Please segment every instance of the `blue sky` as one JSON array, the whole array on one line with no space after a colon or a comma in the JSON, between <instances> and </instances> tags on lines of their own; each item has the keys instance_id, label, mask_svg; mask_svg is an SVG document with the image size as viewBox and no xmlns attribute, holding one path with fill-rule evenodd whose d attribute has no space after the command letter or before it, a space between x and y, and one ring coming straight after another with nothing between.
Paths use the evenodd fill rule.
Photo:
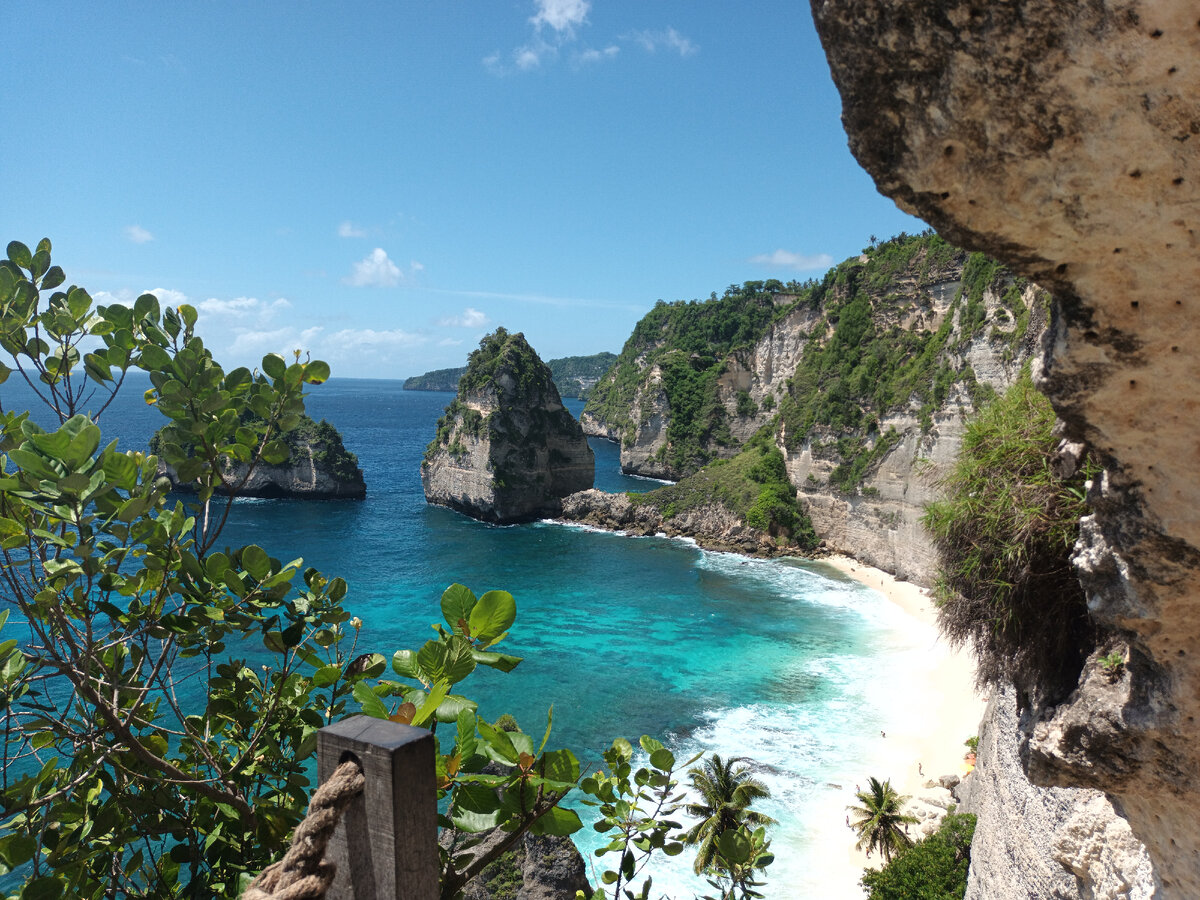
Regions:
<instances>
[{"instance_id":1,"label":"blue sky","mask_svg":"<svg viewBox=\"0 0 1200 900\"><path fill-rule=\"evenodd\" d=\"M50 236L57 264L101 301L130 301L146 289L201 309L200 333L224 364L253 364L266 352L302 348L331 363L335 375L395 378L462 363L483 334L498 325L523 332L543 358L619 350L635 323L658 300L703 298L750 279L813 277L878 237L924 227L880 195L847 150L838 100L805 3L590 0L402 0L392 3L6 3L4 17L26 36L8 41L0 85L10 118L0 142L1 237L30 243Z\"/></svg>"}]
</instances>

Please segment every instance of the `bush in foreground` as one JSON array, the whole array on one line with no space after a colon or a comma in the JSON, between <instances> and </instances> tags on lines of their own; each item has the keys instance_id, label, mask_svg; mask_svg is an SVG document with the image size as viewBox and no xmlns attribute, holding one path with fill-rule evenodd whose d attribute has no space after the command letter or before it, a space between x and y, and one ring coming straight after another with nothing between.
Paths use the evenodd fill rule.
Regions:
<instances>
[{"instance_id":1,"label":"bush in foreground","mask_svg":"<svg viewBox=\"0 0 1200 900\"><path fill-rule=\"evenodd\" d=\"M881 869L867 871L860 882L870 900L961 900L965 893L970 862L970 847L977 818L971 814L956 814L951 810L935 833L902 851Z\"/></svg>"}]
</instances>

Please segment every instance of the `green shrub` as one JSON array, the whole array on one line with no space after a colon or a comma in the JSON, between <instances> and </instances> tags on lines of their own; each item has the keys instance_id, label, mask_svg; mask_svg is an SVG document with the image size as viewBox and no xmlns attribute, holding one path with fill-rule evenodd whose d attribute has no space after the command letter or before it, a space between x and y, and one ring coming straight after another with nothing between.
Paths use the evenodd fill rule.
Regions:
<instances>
[{"instance_id":1,"label":"green shrub","mask_svg":"<svg viewBox=\"0 0 1200 900\"><path fill-rule=\"evenodd\" d=\"M1082 483L1096 468L1087 464L1067 482L1055 478L1049 464L1056 444L1054 412L1045 398L1034 389L1028 369L1005 394L982 409L967 428L957 464L940 484L945 498L927 506L922 521L931 534L941 556L936 592L941 630L956 645L970 644L977 660L980 684L1009 677L1021 688L1057 695L1073 686L1096 638L1082 591L1068 558L1078 532L1078 520L1086 511Z\"/></svg>"},{"instance_id":2,"label":"green shrub","mask_svg":"<svg viewBox=\"0 0 1200 900\"><path fill-rule=\"evenodd\" d=\"M867 900L961 900L966 891L970 857L970 847L977 819L973 814L956 814L951 810L935 833L904 850L879 870L867 870L860 881L867 894Z\"/></svg>"}]
</instances>

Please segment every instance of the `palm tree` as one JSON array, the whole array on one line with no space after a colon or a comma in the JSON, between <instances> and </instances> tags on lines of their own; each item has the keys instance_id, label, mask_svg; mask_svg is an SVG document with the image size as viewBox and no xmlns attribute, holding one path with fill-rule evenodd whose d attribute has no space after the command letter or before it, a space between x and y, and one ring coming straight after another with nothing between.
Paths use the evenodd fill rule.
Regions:
<instances>
[{"instance_id":1,"label":"palm tree","mask_svg":"<svg viewBox=\"0 0 1200 900\"><path fill-rule=\"evenodd\" d=\"M879 850L887 863L902 849L911 846L913 841L902 831L901 825L919 822L918 818L902 813L904 805L911 797L899 795L892 787L889 779L882 782L871 776L867 789L855 794L862 806L849 806L848 810L855 817L851 823L859 838L855 849Z\"/></svg>"},{"instance_id":2,"label":"palm tree","mask_svg":"<svg viewBox=\"0 0 1200 900\"><path fill-rule=\"evenodd\" d=\"M714 754L701 765L688 771L692 789L699 795L699 801L686 805L686 813L700 820L684 835L683 842L688 845L700 845L694 863L694 870L697 874L714 870L718 855L718 840L725 831L743 826L767 826L776 824L775 820L766 815L749 809L754 801L770 797L770 791L763 783L752 777L749 767L738 764L749 761L747 757L734 757L724 761L718 754Z\"/></svg>"}]
</instances>

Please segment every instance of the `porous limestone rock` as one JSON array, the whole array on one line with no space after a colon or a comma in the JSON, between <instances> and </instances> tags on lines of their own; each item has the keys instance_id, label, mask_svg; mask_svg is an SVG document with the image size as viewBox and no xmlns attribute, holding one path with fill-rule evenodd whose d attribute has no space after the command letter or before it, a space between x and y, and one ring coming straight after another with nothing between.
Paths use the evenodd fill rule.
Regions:
<instances>
[{"instance_id":1,"label":"porous limestone rock","mask_svg":"<svg viewBox=\"0 0 1200 900\"><path fill-rule=\"evenodd\" d=\"M427 449L420 471L426 500L492 523L521 522L559 513L563 496L592 487L595 459L578 422L563 405L548 368L519 333L511 334L502 328L482 340L479 349L470 354L467 370L459 382L459 393L439 421L437 434Z\"/></svg>"},{"instance_id":2,"label":"porous limestone rock","mask_svg":"<svg viewBox=\"0 0 1200 900\"><path fill-rule=\"evenodd\" d=\"M1073 441L1087 444L1108 470L1092 489L1093 519L1081 537L1077 558L1093 618L1129 646L1125 694L1098 701L1088 671L1071 701L1027 716L1035 777L1047 783L1103 788L1148 850L1165 898L1200 897L1200 832L1194 817L1200 790L1200 458L1196 450L1200 275L1200 15L1193 3L1138 0L1078 3L887 0L812 0L813 12L841 97L850 147L884 193L935 226L948 241L990 253L1052 291L1057 303L1038 376Z\"/></svg>"},{"instance_id":3,"label":"porous limestone rock","mask_svg":"<svg viewBox=\"0 0 1200 900\"><path fill-rule=\"evenodd\" d=\"M980 730L976 769L954 789L964 811L977 815L977 825L972 845L968 900L1025 900L1030 897L1093 900L1150 900L1156 888L1147 852L1130 833L1128 824L1114 813L1110 802L1098 791L1076 788L1040 787L1030 782L1023 769L1016 697L1012 686L994 686Z\"/></svg>"}]
</instances>

